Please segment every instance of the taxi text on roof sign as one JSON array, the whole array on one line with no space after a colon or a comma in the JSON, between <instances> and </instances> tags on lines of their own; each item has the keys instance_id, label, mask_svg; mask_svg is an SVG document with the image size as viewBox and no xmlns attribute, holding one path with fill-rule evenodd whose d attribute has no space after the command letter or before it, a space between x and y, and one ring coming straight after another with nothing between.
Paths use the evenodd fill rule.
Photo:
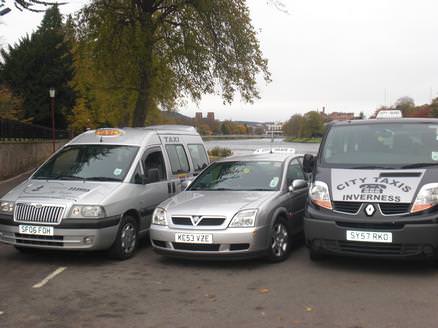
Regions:
<instances>
[{"instance_id":1,"label":"taxi text on roof sign","mask_svg":"<svg viewBox=\"0 0 438 328\"><path fill-rule=\"evenodd\" d=\"M105 128L104 129L100 129L96 130L95 134L98 136L113 136L111 137L121 136L123 133L123 131L119 129Z\"/></svg>"},{"instance_id":2,"label":"taxi text on roof sign","mask_svg":"<svg viewBox=\"0 0 438 328\"><path fill-rule=\"evenodd\" d=\"M378 119L391 119L402 118L402 112L399 110L383 110L379 112L376 117Z\"/></svg>"}]
</instances>

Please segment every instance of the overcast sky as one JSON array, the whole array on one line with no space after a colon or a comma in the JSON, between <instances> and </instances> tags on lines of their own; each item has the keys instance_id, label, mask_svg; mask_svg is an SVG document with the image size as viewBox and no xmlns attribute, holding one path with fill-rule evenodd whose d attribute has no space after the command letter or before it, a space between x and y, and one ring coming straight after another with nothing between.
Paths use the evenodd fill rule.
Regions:
<instances>
[{"instance_id":1,"label":"overcast sky","mask_svg":"<svg viewBox=\"0 0 438 328\"><path fill-rule=\"evenodd\" d=\"M181 112L192 117L196 111L214 111L219 119L268 121L273 120L285 120L294 114L326 107L328 112L345 111L372 113L377 106L393 103L398 97L411 96L418 105L429 102L431 98L438 96L438 45L436 41L438 1L434 0L411 1L407 0L283 0L290 14L284 14L268 4L268 0L248 0L254 25L259 32L259 37L264 55L268 59L273 82L267 85L260 83L261 99L250 105L237 100L231 105L224 105L219 97L211 96L204 97L198 107L190 102ZM0 29L3 44L17 41L21 36L34 30L41 20L41 14L21 13L15 11L2 18ZM70 13L80 8L86 1L74 0L61 8L63 13Z\"/></svg>"}]
</instances>

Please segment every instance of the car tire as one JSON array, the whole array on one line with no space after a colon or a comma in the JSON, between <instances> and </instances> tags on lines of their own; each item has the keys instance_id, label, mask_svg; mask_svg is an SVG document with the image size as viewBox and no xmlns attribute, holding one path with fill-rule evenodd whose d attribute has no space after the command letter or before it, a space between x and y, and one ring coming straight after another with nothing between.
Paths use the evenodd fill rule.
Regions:
<instances>
[{"instance_id":1,"label":"car tire","mask_svg":"<svg viewBox=\"0 0 438 328\"><path fill-rule=\"evenodd\" d=\"M268 259L272 262L280 262L285 260L289 256L291 248L292 242L291 236L286 219L282 217L278 217L275 221L272 227L270 242L270 246L268 250Z\"/></svg>"},{"instance_id":2,"label":"car tire","mask_svg":"<svg viewBox=\"0 0 438 328\"><path fill-rule=\"evenodd\" d=\"M126 215L122 219L120 225L116 238L108 253L111 258L122 261L131 258L134 254L137 248L138 242L138 225L136 220L132 216Z\"/></svg>"},{"instance_id":3,"label":"car tire","mask_svg":"<svg viewBox=\"0 0 438 328\"><path fill-rule=\"evenodd\" d=\"M322 261L326 257L325 254L319 251L313 249L309 249L309 259L310 257L311 261L316 262Z\"/></svg>"}]
</instances>

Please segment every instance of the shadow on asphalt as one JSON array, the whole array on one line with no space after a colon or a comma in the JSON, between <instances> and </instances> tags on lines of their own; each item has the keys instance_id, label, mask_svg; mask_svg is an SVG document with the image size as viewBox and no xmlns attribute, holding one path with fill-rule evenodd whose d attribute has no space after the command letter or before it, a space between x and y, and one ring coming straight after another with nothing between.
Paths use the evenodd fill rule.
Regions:
<instances>
[{"instance_id":1,"label":"shadow on asphalt","mask_svg":"<svg viewBox=\"0 0 438 328\"><path fill-rule=\"evenodd\" d=\"M338 272L343 271L378 274L415 275L421 276L428 275L434 275L438 274L438 265L431 260L421 259L410 259L404 260L400 259L364 258L341 256L327 256L327 257L317 262L308 261L318 269Z\"/></svg>"}]
</instances>

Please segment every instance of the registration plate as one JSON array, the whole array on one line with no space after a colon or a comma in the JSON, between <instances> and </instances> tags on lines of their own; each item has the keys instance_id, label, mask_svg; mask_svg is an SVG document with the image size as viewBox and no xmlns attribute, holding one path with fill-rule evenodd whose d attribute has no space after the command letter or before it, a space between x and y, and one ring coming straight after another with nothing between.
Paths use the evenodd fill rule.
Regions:
<instances>
[{"instance_id":1,"label":"registration plate","mask_svg":"<svg viewBox=\"0 0 438 328\"><path fill-rule=\"evenodd\" d=\"M392 233L390 232L386 232L364 231L357 231L347 230L346 235L346 239L349 241L370 242L391 243L392 243Z\"/></svg>"},{"instance_id":2,"label":"registration plate","mask_svg":"<svg viewBox=\"0 0 438 328\"><path fill-rule=\"evenodd\" d=\"M34 235L49 236L53 236L54 234L54 229L53 227L45 226L23 225L19 225L19 233L21 234Z\"/></svg>"},{"instance_id":3,"label":"registration plate","mask_svg":"<svg viewBox=\"0 0 438 328\"><path fill-rule=\"evenodd\" d=\"M184 243L188 243L207 244L211 244L213 243L213 239L212 234L191 233L175 233L175 242Z\"/></svg>"}]
</instances>

